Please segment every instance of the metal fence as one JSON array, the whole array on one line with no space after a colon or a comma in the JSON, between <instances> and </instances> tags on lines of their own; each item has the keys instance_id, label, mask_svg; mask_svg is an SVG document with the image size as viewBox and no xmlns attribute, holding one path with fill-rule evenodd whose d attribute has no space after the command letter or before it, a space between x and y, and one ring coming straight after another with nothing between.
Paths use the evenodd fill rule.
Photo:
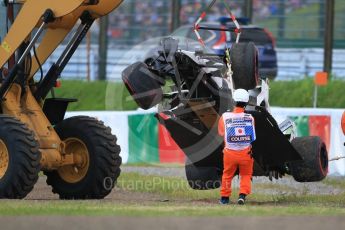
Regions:
<instances>
[{"instance_id":1,"label":"metal fence","mask_svg":"<svg viewBox=\"0 0 345 230\"><path fill-rule=\"evenodd\" d=\"M278 60L278 76L277 80L295 80L307 77L314 76L317 71L322 71L323 65L323 49L317 48L296 49L294 48L277 48ZM107 79L111 81L121 81L121 73L127 66L137 61L142 61L147 54L149 49L147 47L139 45L128 51L126 51L119 49L115 46L110 48L108 52L107 75ZM86 53L86 47L82 46L73 57L62 74L63 79L85 79L88 74L91 80L96 80L98 72L98 49L97 45L92 45L90 54L90 68L87 68ZM337 79L345 79L345 50L335 50L333 56L333 77ZM44 71L47 71L49 67L58 57L64 47L60 47L48 60L43 67Z\"/></svg>"},{"instance_id":2,"label":"metal fence","mask_svg":"<svg viewBox=\"0 0 345 230\"><path fill-rule=\"evenodd\" d=\"M273 33L277 40L278 47L290 48L317 47L321 48L323 44L323 36L325 29L325 4L328 0L225 0L230 6L234 14L238 17L251 16L253 23L267 28ZM113 12L109 16L109 27L108 34L111 45L126 46L131 46L152 37L169 35L174 30L172 23L176 16L174 12L174 1L180 1L180 9L177 10L180 25L190 24L194 23L196 19L212 0L174 0L170 1L164 0L126 0ZM345 48L345 16L343 13L345 10L345 1L341 0L335 0L335 29L334 33L335 41L335 48ZM221 16L227 15L223 4L223 0L218 0L216 4L207 15L206 20L215 21ZM5 7L0 5L0 37L4 35L6 22L5 17ZM92 39L93 43L98 43L98 28L97 22L93 29L93 34ZM248 13L246 4L252 2L252 12Z\"/></svg>"},{"instance_id":3,"label":"metal fence","mask_svg":"<svg viewBox=\"0 0 345 230\"><path fill-rule=\"evenodd\" d=\"M250 16L253 23L267 28L273 33L277 40L278 47L291 48L316 47L322 48L325 28L325 4L327 0L226 0L235 15L238 17ZM170 34L173 28L172 23L175 16L172 1L180 1L179 20L179 25L192 24L211 1L212 0L175 0L171 1L161 0L148 0L144 1L134 0L126 0L117 10L110 14L110 25L109 34L111 43L116 44L132 45L155 36L162 36ZM345 16L343 13L345 9L345 1L341 0L335 0L335 48L345 48ZM218 0L214 7L208 12L206 20L215 21L221 16L227 15L224 5L222 0ZM252 12L248 14L246 4L252 2Z\"/></svg>"},{"instance_id":4,"label":"metal fence","mask_svg":"<svg viewBox=\"0 0 345 230\"><path fill-rule=\"evenodd\" d=\"M279 71L279 76L285 79L289 77L302 77L306 75L311 75L315 69L321 70L323 57L321 49L315 54L318 58L314 59L307 53L311 50L316 50L323 47L323 40L325 12L324 5L327 0L226 0L237 17L248 16L248 8L245 3L252 2L252 19L253 23L264 27L270 30L276 38L278 47ZM107 66L107 71L109 79L118 79L120 71L124 64L120 64L123 53L129 50L135 45L144 41L149 38L169 35L174 29L172 25L177 13L173 9L173 1L180 1L180 7L178 11L179 25L192 24L210 2L212 0L147 0L143 1L135 0L126 0L120 7L109 15L109 28L108 32L109 42ZM335 21L335 48L345 49L345 7L345 0L336 0ZM87 75L86 46L81 46L64 73L66 77L83 78ZM97 49L99 29L99 22L96 22L91 32L91 45L90 75L91 79L98 78L98 66L99 62ZM226 14L221 0L219 0L208 15L206 20L215 21L221 16ZM341 63L345 56L340 56L337 50L334 55L334 71L337 76L344 77L345 69ZM5 11L0 6L0 37L5 34ZM52 62L59 52L58 50L45 66ZM294 48L309 48L298 50ZM311 58L302 58L307 56Z\"/></svg>"}]
</instances>

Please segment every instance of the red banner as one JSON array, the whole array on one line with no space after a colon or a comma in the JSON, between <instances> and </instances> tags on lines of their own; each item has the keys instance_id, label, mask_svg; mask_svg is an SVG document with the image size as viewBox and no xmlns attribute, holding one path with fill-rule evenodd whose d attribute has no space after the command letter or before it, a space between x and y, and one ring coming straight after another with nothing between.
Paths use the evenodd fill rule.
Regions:
<instances>
[{"instance_id":1,"label":"red banner","mask_svg":"<svg viewBox=\"0 0 345 230\"><path fill-rule=\"evenodd\" d=\"M185 162L185 155L183 152L172 138L169 133L163 125L159 124L158 131L159 129L159 135L158 133L159 141L159 155L160 163L179 163L184 164Z\"/></svg>"},{"instance_id":2,"label":"red banner","mask_svg":"<svg viewBox=\"0 0 345 230\"><path fill-rule=\"evenodd\" d=\"M310 116L309 119L309 135L312 136L320 136L320 137L325 143L328 151L328 153L330 149L331 127L331 117L329 116Z\"/></svg>"}]
</instances>

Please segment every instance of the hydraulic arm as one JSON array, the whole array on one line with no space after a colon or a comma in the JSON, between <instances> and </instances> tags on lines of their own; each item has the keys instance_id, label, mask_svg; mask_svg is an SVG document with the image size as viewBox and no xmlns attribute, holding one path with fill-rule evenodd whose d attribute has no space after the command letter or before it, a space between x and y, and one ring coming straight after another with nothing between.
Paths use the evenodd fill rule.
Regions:
<instances>
[{"instance_id":1,"label":"hydraulic arm","mask_svg":"<svg viewBox=\"0 0 345 230\"><path fill-rule=\"evenodd\" d=\"M42 156L41 163L42 169L49 170L53 170L66 165L78 164L80 159L73 157L72 153L66 151L65 144L56 133L51 122L47 117L42 108L42 103L65 67L83 39L91 26L96 19L110 13L122 3L122 0L30 0L13 1L8 0L5 4L21 4L21 9L18 14L8 33L1 43L0 50L0 68L3 68L16 52L17 54L15 65L11 68L6 76L1 76L0 89L1 109L3 114L7 114L17 118L28 126L35 134L35 136L39 143ZM39 82L35 82L33 78L40 67L61 43L76 25L77 27L76 32L72 36L60 58L52 65L50 69ZM35 55L31 53L35 49Z\"/></svg>"}]
</instances>

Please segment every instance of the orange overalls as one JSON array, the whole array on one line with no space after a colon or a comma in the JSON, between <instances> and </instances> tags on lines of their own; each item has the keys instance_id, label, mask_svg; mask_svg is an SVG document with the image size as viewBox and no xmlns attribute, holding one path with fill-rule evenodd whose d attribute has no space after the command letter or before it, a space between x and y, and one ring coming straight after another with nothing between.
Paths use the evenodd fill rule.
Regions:
<instances>
[{"instance_id":1,"label":"orange overalls","mask_svg":"<svg viewBox=\"0 0 345 230\"><path fill-rule=\"evenodd\" d=\"M222 179L221 194L222 197L231 197L231 183L234 176L239 167L240 183L240 189L239 194L243 194L247 195L251 193L251 182L253 171L253 167L254 161L250 154L251 148L251 144L250 144L253 140L248 143L243 144L243 143L236 145L236 143L230 144L226 143L228 142L227 138L235 138L232 140L240 140L241 135L244 138L246 137L240 134L245 130L241 128L238 129L237 138L235 133L230 134L226 133L230 130L225 128L225 124L229 124L234 120L230 117L240 117L240 118L245 116L248 120L252 119L253 134L255 140L254 120L252 116L244 113L244 108L236 107L232 113L228 112L222 115L219 121L218 126L218 131L219 135L224 137L225 143L225 147L223 151L224 155L224 167Z\"/></svg>"}]
</instances>

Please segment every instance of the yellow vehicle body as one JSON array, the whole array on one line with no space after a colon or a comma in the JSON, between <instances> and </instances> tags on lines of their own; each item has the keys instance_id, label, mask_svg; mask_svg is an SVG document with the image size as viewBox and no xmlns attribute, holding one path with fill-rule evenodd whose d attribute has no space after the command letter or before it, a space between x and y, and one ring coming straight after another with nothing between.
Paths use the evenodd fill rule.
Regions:
<instances>
[{"instance_id":1,"label":"yellow vehicle body","mask_svg":"<svg viewBox=\"0 0 345 230\"><path fill-rule=\"evenodd\" d=\"M14 2L22 4L19 12L7 35L4 38L0 46L0 69L3 68L24 42L29 43L34 32L41 29L45 32L40 38L36 44L36 56L31 58L32 62L30 71L26 76L24 88L15 81L11 81L7 88L5 88L1 103L1 113L15 117L27 126L34 134L35 139L39 144L39 150L41 154L41 160L40 165L42 170L47 171L57 170L61 169L61 175L65 177L66 181L77 181L82 179L85 175L82 169L78 179L78 172L69 172L66 167L71 166L89 165L88 155L80 152L87 151L85 145L79 141L68 139L62 141L49 120L43 110L43 100L35 98L35 93L37 89L28 83L33 81L34 74L39 70L39 66L43 64L61 43L76 25L80 25L81 18L87 11L88 18L94 20L108 14L117 8L124 0L23 0ZM0 176L6 172L8 159L8 152L4 143L0 140L1 155ZM48 21L44 21L44 14L49 11L54 17ZM7 76L4 76L0 87L4 87ZM28 56L31 55L29 51Z\"/></svg>"}]
</instances>

